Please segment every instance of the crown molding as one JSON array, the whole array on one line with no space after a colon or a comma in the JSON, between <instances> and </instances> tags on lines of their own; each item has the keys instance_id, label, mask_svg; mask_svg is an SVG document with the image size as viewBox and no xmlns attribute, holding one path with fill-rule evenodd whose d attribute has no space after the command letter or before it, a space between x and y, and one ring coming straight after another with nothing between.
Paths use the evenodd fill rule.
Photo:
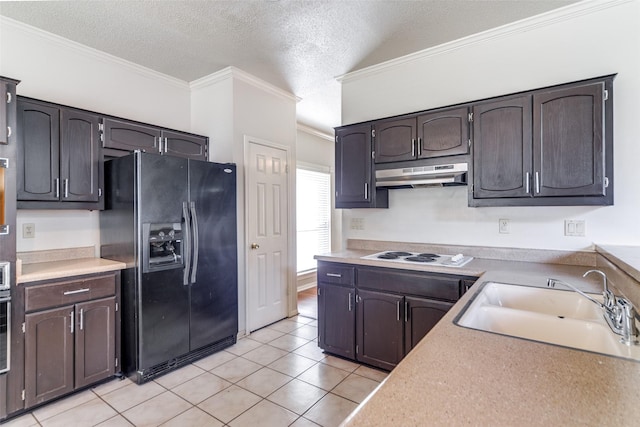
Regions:
<instances>
[{"instance_id":1,"label":"crown molding","mask_svg":"<svg viewBox=\"0 0 640 427\"><path fill-rule=\"evenodd\" d=\"M317 129L301 123L297 123L297 130L326 140L330 142L334 142L334 137L327 133L321 131Z\"/></svg>"},{"instance_id":2,"label":"crown molding","mask_svg":"<svg viewBox=\"0 0 640 427\"><path fill-rule=\"evenodd\" d=\"M388 69L404 64L440 55L479 43L502 38L565 21L614 7L638 0L586 0L504 25L423 50L338 76L336 80L341 83L352 81L380 73Z\"/></svg>"},{"instance_id":3,"label":"crown molding","mask_svg":"<svg viewBox=\"0 0 640 427\"><path fill-rule=\"evenodd\" d=\"M113 64L127 69L143 76L162 81L180 89L189 90L189 86L187 82L167 75L107 53L65 38L18 21L4 16L0 16L0 26L6 26L30 35L44 39L63 48L73 51L79 54L92 59Z\"/></svg>"},{"instance_id":4,"label":"crown molding","mask_svg":"<svg viewBox=\"0 0 640 427\"><path fill-rule=\"evenodd\" d=\"M227 79L232 78L242 81L271 94L290 101L298 102L302 99L293 94L267 82L258 78L253 75L233 66L230 66L219 71L203 77L199 79L192 81L189 85L191 89L200 89L218 83Z\"/></svg>"}]
</instances>

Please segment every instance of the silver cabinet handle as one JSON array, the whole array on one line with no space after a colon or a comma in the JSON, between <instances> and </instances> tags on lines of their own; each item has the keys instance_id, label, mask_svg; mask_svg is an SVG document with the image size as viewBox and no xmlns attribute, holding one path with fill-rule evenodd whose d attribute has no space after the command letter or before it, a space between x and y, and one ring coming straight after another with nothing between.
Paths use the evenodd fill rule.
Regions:
<instances>
[{"instance_id":1,"label":"silver cabinet handle","mask_svg":"<svg viewBox=\"0 0 640 427\"><path fill-rule=\"evenodd\" d=\"M12 133L12 129L11 126L7 126L7 137L11 137Z\"/></svg>"},{"instance_id":2,"label":"silver cabinet handle","mask_svg":"<svg viewBox=\"0 0 640 427\"><path fill-rule=\"evenodd\" d=\"M416 153L416 142L415 138L413 139L412 140L412 156L415 157Z\"/></svg>"},{"instance_id":3,"label":"silver cabinet handle","mask_svg":"<svg viewBox=\"0 0 640 427\"><path fill-rule=\"evenodd\" d=\"M342 276L341 274L333 273L326 273L326 276L330 277L334 277L341 278Z\"/></svg>"},{"instance_id":4,"label":"silver cabinet handle","mask_svg":"<svg viewBox=\"0 0 640 427\"><path fill-rule=\"evenodd\" d=\"M530 192L530 173L528 172L526 172L525 179L525 185L526 193L529 194Z\"/></svg>"},{"instance_id":5,"label":"silver cabinet handle","mask_svg":"<svg viewBox=\"0 0 640 427\"><path fill-rule=\"evenodd\" d=\"M404 306L404 320L406 324L408 320L408 314L409 304L406 300Z\"/></svg>"},{"instance_id":6,"label":"silver cabinet handle","mask_svg":"<svg viewBox=\"0 0 640 427\"><path fill-rule=\"evenodd\" d=\"M537 170L535 173L535 179L536 193L540 194L540 184L539 173Z\"/></svg>"},{"instance_id":7,"label":"silver cabinet handle","mask_svg":"<svg viewBox=\"0 0 640 427\"><path fill-rule=\"evenodd\" d=\"M70 333L73 334L74 332L74 326L75 320L74 311L71 311L70 314Z\"/></svg>"},{"instance_id":8,"label":"silver cabinet handle","mask_svg":"<svg viewBox=\"0 0 640 427\"><path fill-rule=\"evenodd\" d=\"M64 198L68 198L69 196L69 181L68 179L64 179L63 184L63 188Z\"/></svg>"},{"instance_id":9,"label":"silver cabinet handle","mask_svg":"<svg viewBox=\"0 0 640 427\"><path fill-rule=\"evenodd\" d=\"M58 198L60 197L60 180L57 178L54 179L55 187L55 197Z\"/></svg>"},{"instance_id":10,"label":"silver cabinet handle","mask_svg":"<svg viewBox=\"0 0 640 427\"><path fill-rule=\"evenodd\" d=\"M348 311L351 312L352 310L352 295L350 292L348 295Z\"/></svg>"},{"instance_id":11,"label":"silver cabinet handle","mask_svg":"<svg viewBox=\"0 0 640 427\"><path fill-rule=\"evenodd\" d=\"M369 199L369 185L368 183L364 183L364 199L367 200Z\"/></svg>"},{"instance_id":12,"label":"silver cabinet handle","mask_svg":"<svg viewBox=\"0 0 640 427\"><path fill-rule=\"evenodd\" d=\"M166 136L164 139L164 153L167 153L168 151L168 139Z\"/></svg>"},{"instance_id":13,"label":"silver cabinet handle","mask_svg":"<svg viewBox=\"0 0 640 427\"><path fill-rule=\"evenodd\" d=\"M83 309L80 309L80 329L82 332L83 328Z\"/></svg>"},{"instance_id":14,"label":"silver cabinet handle","mask_svg":"<svg viewBox=\"0 0 640 427\"><path fill-rule=\"evenodd\" d=\"M72 295L76 294L89 292L91 290L88 288L82 288L84 289L79 289L71 291L66 291L62 294L65 296Z\"/></svg>"},{"instance_id":15,"label":"silver cabinet handle","mask_svg":"<svg viewBox=\"0 0 640 427\"><path fill-rule=\"evenodd\" d=\"M400 321L400 301L397 301L397 321Z\"/></svg>"},{"instance_id":16,"label":"silver cabinet handle","mask_svg":"<svg viewBox=\"0 0 640 427\"><path fill-rule=\"evenodd\" d=\"M158 137L158 151L161 155L162 154L163 142L163 141L162 137Z\"/></svg>"},{"instance_id":17,"label":"silver cabinet handle","mask_svg":"<svg viewBox=\"0 0 640 427\"><path fill-rule=\"evenodd\" d=\"M417 149L418 157L422 156L421 155L421 147L422 141L420 137L417 140Z\"/></svg>"}]
</instances>

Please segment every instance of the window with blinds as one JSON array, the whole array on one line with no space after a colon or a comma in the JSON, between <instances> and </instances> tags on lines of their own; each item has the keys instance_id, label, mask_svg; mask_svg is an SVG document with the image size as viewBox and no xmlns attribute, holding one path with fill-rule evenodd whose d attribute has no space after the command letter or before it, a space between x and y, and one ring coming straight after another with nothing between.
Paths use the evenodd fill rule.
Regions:
<instances>
[{"instance_id":1,"label":"window with blinds","mask_svg":"<svg viewBox=\"0 0 640 427\"><path fill-rule=\"evenodd\" d=\"M317 268L313 255L329 252L331 247L331 234L330 173L323 172L302 167L298 167L296 171L297 223L297 273Z\"/></svg>"}]
</instances>

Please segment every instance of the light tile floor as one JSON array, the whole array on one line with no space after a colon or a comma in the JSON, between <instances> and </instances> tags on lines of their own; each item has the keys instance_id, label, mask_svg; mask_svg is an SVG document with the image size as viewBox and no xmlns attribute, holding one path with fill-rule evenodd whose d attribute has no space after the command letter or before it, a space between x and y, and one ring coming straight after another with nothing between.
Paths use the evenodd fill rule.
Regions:
<instances>
[{"instance_id":1,"label":"light tile floor","mask_svg":"<svg viewBox=\"0 0 640 427\"><path fill-rule=\"evenodd\" d=\"M267 427L290 426L337 426L386 377L387 373L346 360L324 354L316 344L317 326L315 319L299 316L276 323L253 333L229 348L140 386L128 380L114 380L42 407L8 422L2 427L53 426L99 426L103 427L138 426L262 426Z\"/></svg>"}]
</instances>

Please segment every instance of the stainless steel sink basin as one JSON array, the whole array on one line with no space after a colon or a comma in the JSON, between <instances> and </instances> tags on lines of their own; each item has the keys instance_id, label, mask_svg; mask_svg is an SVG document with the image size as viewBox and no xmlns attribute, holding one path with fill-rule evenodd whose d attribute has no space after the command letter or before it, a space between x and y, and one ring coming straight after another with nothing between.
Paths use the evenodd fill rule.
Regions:
<instances>
[{"instance_id":1,"label":"stainless steel sink basin","mask_svg":"<svg viewBox=\"0 0 640 427\"><path fill-rule=\"evenodd\" d=\"M635 345L629 346L620 342L619 337L608 326L599 307L575 292L556 289L541 288L493 282L485 282L454 321L459 326L573 348L640 361L640 346ZM602 302L602 295L590 294L594 298Z\"/></svg>"}]
</instances>

